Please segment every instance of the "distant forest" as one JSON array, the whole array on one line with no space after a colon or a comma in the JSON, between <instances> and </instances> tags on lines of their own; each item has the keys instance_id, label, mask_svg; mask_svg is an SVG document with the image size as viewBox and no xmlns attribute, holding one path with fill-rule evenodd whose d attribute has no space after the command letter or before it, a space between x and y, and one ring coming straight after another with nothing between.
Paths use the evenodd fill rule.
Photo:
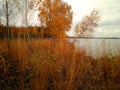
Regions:
<instances>
[{"instance_id":1,"label":"distant forest","mask_svg":"<svg viewBox=\"0 0 120 90\"><path fill-rule=\"evenodd\" d=\"M29 35L29 38L44 38L47 37L45 38L50 38L50 36L45 34L43 31L43 28L42 27L34 26L22 27L10 26L9 28L10 34L10 38L28 38ZM0 38L7 38L7 27L3 25L0 25Z\"/></svg>"},{"instance_id":2,"label":"distant forest","mask_svg":"<svg viewBox=\"0 0 120 90\"><path fill-rule=\"evenodd\" d=\"M67 31L71 30L73 18L73 13L71 5L70 6L67 2L63 2L63 0L56 0L50 1L52 0L47 0L41 1L43 0L37 1L27 0L23 1L11 0L1 0L0 3L0 38L6 38L4 37L11 38L19 38L17 37L24 38L33 38L37 37L42 38L63 38L67 36L66 33ZM75 35L75 36L79 37L84 36L92 36L94 29L98 24L99 18L100 16L98 10L93 9L93 11L88 15L84 17L83 18L81 21L76 24L74 29ZM29 12L32 10L34 11L34 8L37 7L36 10L39 11L38 16L38 20L40 23L40 25L33 26L29 25L29 21L30 21L28 17ZM23 19L21 20L23 25L22 25L18 27L15 25L15 22L19 22L19 20L18 21L13 21L19 19L21 18ZM18 15L20 15L20 17L15 17ZM12 23L14 22L14 24L11 25L11 21ZM33 14L35 14L34 12Z\"/></svg>"}]
</instances>

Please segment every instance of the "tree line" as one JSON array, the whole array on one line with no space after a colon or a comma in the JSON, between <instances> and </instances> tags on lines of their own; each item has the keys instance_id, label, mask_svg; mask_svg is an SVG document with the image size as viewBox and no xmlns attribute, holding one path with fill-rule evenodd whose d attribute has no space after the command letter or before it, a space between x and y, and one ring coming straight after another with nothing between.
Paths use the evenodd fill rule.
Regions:
<instances>
[{"instance_id":1,"label":"tree line","mask_svg":"<svg viewBox=\"0 0 120 90\"><path fill-rule=\"evenodd\" d=\"M44 37L48 38L47 37L44 33L41 27L35 26L28 26L27 28L22 26L23 27L10 26L9 29L10 33L11 31L10 38L28 38L28 34L29 34L29 38L46 38ZM7 38L7 27L3 25L0 25L0 38Z\"/></svg>"},{"instance_id":2,"label":"tree line","mask_svg":"<svg viewBox=\"0 0 120 90\"><path fill-rule=\"evenodd\" d=\"M67 2L63 2L63 0L1 0L0 3L0 37L5 37L9 38L14 37L22 37L26 38L35 37L43 37L52 38L56 38L67 37L66 32L70 30L71 28L73 17L73 13L72 8ZM76 24L75 29L75 35L78 36L91 35L91 31L92 33L95 26L96 28L99 19L99 15L97 10L94 9L90 14L90 15L84 17L83 20ZM30 26L29 24L30 20L29 20L28 16L31 10L38 10L39 12L38 17L40 24L37 26ZM20 21L19 20L22 16L22 19L21 20L23 25L19 27L16 27L15 24Z\"/></svg>"}]
</instances>

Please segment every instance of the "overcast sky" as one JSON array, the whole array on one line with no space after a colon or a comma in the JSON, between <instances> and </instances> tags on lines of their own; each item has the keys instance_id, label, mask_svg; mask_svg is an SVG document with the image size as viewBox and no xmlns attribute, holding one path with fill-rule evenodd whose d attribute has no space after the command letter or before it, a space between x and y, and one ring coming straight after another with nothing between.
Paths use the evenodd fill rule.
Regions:
<instances>
[{"instance_id":1,"label":"overcast sky","mask_svg":"<svg viewBox=\"0 0 120 90\"><path fill-rule=\"evenodd\" d=\"M84 16L89 14L94 8L99 9L99 10L101 17L99 24L99 26L96 30L96 34L94 35L99 36L113 36L120 37L120 0L63 0L65 1L72 6L73 14L73 24L77 23L77 22L81 21L81 20Z\"/></svg>"}]
</instances>

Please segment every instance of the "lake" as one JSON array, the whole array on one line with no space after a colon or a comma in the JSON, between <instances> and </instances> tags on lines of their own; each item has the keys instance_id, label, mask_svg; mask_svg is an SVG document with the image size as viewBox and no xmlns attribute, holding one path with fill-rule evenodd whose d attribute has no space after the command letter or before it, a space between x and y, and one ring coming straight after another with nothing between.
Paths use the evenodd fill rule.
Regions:
<instances>
[{"instance_id":1,"label":"lake","mask_svg":"<svg viewBox=\"0 0 120 90\"><path fill-rule=\"evenodd\" d=\"M70 39L70 42L73 42L75 40L74 44L75 44L76 49L81 49L79 50L84 49L85 49L87 54L88 55L92 55L94 57L100 57L106 55L110 55L114 56L115 55L119 55L120 53L120 39Z\"/></svg>"}]
</instances>

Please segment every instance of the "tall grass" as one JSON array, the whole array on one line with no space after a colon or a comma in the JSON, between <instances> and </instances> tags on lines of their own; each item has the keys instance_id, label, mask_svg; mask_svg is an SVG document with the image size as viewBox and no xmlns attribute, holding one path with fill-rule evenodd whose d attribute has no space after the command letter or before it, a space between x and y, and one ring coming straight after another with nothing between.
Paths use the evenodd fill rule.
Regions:
<instances>
[{"instance_id":1,"label":"tall grass","mask_svg":"<svg viewBox=\"0 0 120 90\"><path fill-rule=\"evenodd\" d=\"M10 48L8 52L7 49L6 40L1 40L0 43L0 88L3 90L55 90L99 90L103 89L104 90L108 89L113 90L119 90L120 88L120 57L119 55L112 57L114 56L105 56L98 58L93 58L92 56L88 56L86 55L86 51L83 49L79 49L81 50L76 49L73 44L69 43L67 40L63 39L32 39L28 40L18 39L13 39L9 42L10 44ZM9 57L7 61L7 56Z\"/></svg>"}]
</instances>

